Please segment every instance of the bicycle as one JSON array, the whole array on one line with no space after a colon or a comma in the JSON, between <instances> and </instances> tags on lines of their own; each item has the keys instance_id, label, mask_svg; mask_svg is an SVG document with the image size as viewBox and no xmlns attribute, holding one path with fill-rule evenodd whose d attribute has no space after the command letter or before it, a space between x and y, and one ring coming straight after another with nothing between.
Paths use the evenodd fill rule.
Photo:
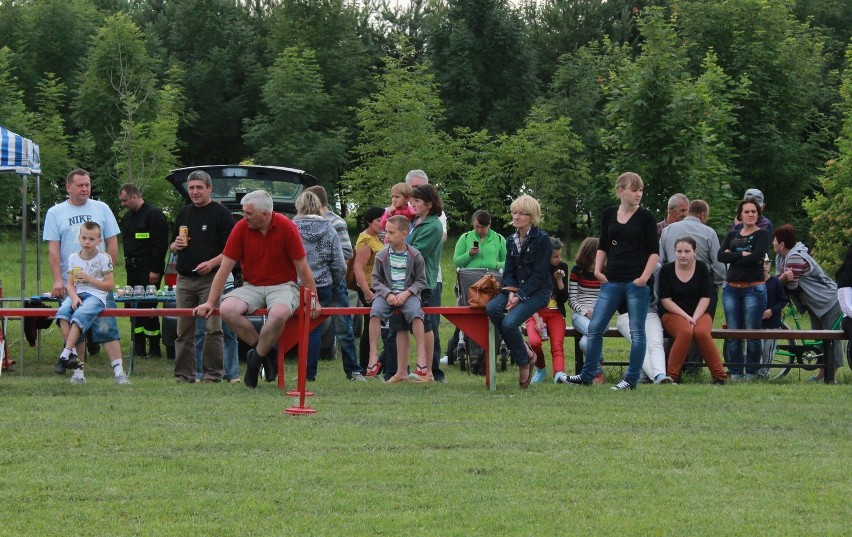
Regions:
<instances>
[{"instance_id":1,"label":"bicycle","mask_svg":"<svg viewBox=\"0 0 852 537\"><path fill-rule=\"evenodd\" d=\"M781 379L789 373L793 365L800 365L803 369L811 371L819 368L823 358L824 348L822 340L802 340L788 339L786 344L777 344L772 362L773 364L785 366L771 369L769 379L774 380ZM793 304L789 303L782 311L782 317L781 330L787 330L794 329L798 330L802 329L799 314ZM837 344L847 345L846 352L847 358L850 368L852 368L852 350L848 346L848 342L840 340ZM831 330L841 330L842 314L832 325Z\"/></svg>"}]
</instances>

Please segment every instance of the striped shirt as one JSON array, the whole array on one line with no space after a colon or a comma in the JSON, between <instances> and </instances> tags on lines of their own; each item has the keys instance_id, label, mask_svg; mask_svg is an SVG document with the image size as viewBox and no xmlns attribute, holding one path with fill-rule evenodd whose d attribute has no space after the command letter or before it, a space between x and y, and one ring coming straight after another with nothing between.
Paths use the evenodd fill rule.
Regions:
<instances>
[{"instance_id":1,"label":"striped shirt","mask_svg":"<svg viewBox=\"0 0 852 537\"><path fill-rule=\"evenodd\" d=\"M407 249L400 253L395 252L392 248L389 253L390 257L389 258L391 270L391 293L398 294L405 291L405 285L407 273L408 257L408 251Z\"/></svg>"},{"instance_id":2,"label":"striped shirt","mask_svg":"<svg viewBox=\"0 0 852 537\"><path fill-rule=\"evenodd\" d=\"M571 269L569 284L569 295L568 302L573 311L584 316L586 312L593 309L599 295L601 283L595 277L593 272L583 270L576 265Z\"/></svg>"}]
</instances>

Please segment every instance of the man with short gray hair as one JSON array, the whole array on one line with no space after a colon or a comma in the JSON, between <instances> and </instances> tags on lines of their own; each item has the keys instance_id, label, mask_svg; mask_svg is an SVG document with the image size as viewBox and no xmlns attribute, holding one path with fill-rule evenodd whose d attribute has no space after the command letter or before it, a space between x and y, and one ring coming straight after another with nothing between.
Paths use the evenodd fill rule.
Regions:
<instances>
[{"instance_id":1,"label":"man with short gray hair","mask_svg":"<svg viewBox=\"0 0 852 537\"><path fill-rule=\"evenodd\" d=\"M658 239L661 235L663 230L669 225L683 220L687 214L689 201L685 194L681 193L676 193L669 198L667 205L667 215L665 219L657 223L657 227Z\"/></svg>"},{"instance_id":2,"label":"man with short gray hair","mask_svg":"<svg viewBox=\"0 0 852 537\"><path fill-rule=\"evenodd\" d=\"M197 306L193 313L198 316L209 319L223 290L228 275L239 261L243 269L244 285L235 289L221 300L220 314L225 321L243 341L251 347L247 355L247 367L244 382L247 387L256 388L260 369L263 364L267 372L266 381L271 382L277 373L277 360L273 349L288 321L299 306L299 280L316 295L316 285L299 232L294 223L284 215L274 212L272 198L266 191L258 190L248 194L241 200L244 216L233 228L223 250L220 270L212 281L209 296L206 302ZM267 319L259 333L249 319L244 316L261 308L267 308ZM312 319L318 317L322 308L316 301L311 312Z\"/></svg>"}]
</instances>

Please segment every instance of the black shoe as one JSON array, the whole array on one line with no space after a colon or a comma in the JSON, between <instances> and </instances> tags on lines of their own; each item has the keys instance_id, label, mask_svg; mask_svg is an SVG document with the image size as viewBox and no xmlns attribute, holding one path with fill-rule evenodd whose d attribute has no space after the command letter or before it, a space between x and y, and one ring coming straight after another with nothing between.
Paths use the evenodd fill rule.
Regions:
<instances>
[{"instance_id":1,"label":"black shoe","mask_svg":"<svg viewBox=\"0 0 852 537\"><path fill-rule=\"evenodd\" d=\"M69 357L67 361L67 369L78 369L81 365L81 364L76 353L72 352Z\"/></svg>"},{"instance_id":2,"label":"black shoe","mask_svg":"<svg viewBox=\"0 0 852 537\"><path fill-rule=\"evenodd\" d=\"M624 380L621 380L620 382L610 388L610 389L614 391L629 390L633 390L637 387L635 385L631 384Z\"/></svg>"},{"instance_id":3,"label":"black shoe","mask_svg":"<svg viewBox=\"0 0 852 537\"><path fill-rule=\"evenodd\" d=\"M136 357L144 357L147 355L146 350L144 344L140 346L136 345L133 346L133 356Z\"/></svg>"},{"instance_id":4,"label":"black shoe","mask_svg":"<svg viewBox=\"0 0 852 537\"><path fill-rule=\"evenodd\" d=\"M581 385L590 385L593 383L588 381L583 380L582 375L570 375L565 379L564 383L568 384Z\"/></svg>"},{"instance_id":5,"label":"black shoe","mask_svg":"<svg viewBox=\"0 0 852 537\"><path fill-rule=\"evenodd\" d=\"M266 382L273 382L277 377L278 368L276 352L272 349L264 358L263 361L265 373L265 378Z\"/></svg>"},{"instance_id":6,"label":"black shoe","mask_svg":"<svg viewBox=\"0 0 852 537\"><path fill-rule=\"evenodd\" d=\"M90 341L87 341L87 350L89 354L93 356L99 353L100 351L101 346L99 343L95 343Z\"/></svg>"},{"instance_id":7,"label":"black shoe","mask_svg":"<svg viewBox=\"0 0 852 537\"><path fill-rule=\"evenodd\" d=\"M713 385L726 385L727 383L725 379L713 379L711 383Z\"/></svg>"},{"instance_id":8,"label":"black shoe","mask_svg":"<svg viewBox=\"0 0 852 537\"><path fill-rule=\"evenodd\" d=\"M257 386L259 373L263 360L254 349L250 349L246 354L247 366L246 373L243 379L245 385L250 388L254 388Z\"/></svg>"},{"instance_id":9,"label":"black shoe","mask_svg":"<svg viewBox=\"0 0 852 537\"><path fill-rule=\"evenodd\" d=\"M62 375L66 373L68 366L68 360L66 359L60 358L55 366L53 370L55 374Z\"/></svg>"},{"instance_id":10,"label":"black shoe","mask_svg":"<svg viewBox=\"0 0 852 537\"><path fill-rule=\"evenodd\" d=\"M147 337L149 350L147 356L151 358L161 358L162 356L160 348L160 337Z\"/></svg>"}]
</instances>

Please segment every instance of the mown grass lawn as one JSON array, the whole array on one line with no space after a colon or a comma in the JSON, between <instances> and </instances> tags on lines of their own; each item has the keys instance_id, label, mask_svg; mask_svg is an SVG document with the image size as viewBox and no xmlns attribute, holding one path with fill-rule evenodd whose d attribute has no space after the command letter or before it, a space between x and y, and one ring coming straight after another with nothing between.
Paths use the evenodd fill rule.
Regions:
<instances>
[{"instance_id":1,"label":"mown grass lawn","mask_svg":"<svg viewBox=\"0 0 852 537\"><path fill-rule=\"evenodd\" d=\"M294 417L282 413L293 401L267 383L252 391L241 385L176 385L171 379L172 364L166 359L137 361L130 387L115 386L102 354L87 363L88 385L74 386L51 372L58 344L56 328L44 332L45 349L40 359L30 347L16 371L0 376L0 492L0 535L544 535L847 535L851 520L852 460L852 374L844 367L837 386L801 383L809 374L793 372L783 382L709 386L705 374L679 386L644 386L632 393L614 393L602 387L572 388L545 383L520 392L514 367L497 375L497 393L486 392L483 380L449 367L447 385L392 385L346 382L339 362L321 362L313 400L317 415ZM604 349L613 360L626 356L626 343L608 339ZM7 285L16 268L2 265L0 272ZM295 363L287 362L288 386L292 386ZM13 356L18 350L14 321L11 332ZM607 380L616 381L621 370L610 368Z\"/></svg>"}]
</instances>

